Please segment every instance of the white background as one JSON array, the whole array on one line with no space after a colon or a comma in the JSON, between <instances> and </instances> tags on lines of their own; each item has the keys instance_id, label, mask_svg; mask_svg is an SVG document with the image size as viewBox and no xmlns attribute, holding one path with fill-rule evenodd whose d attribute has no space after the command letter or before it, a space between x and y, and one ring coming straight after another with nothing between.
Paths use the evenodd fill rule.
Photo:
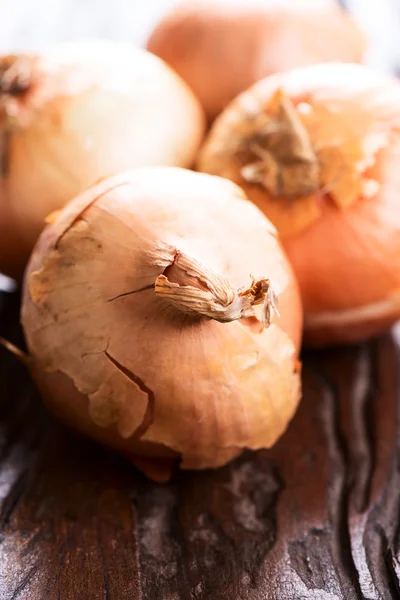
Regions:
<instances>
[{"instance_id":1,"label":"white background","mask_svg":"<svg viewBox=\"0 0 400 600\"><path fill-rule=\"evenodd\" d=\"M143 44L152 27L160 16L178 0L0 0L0 52L26 48L38 48L49 43L71 39L99 37L132 41L137 44ZM400 0L345 0L373 41L370 63L379 67L396 66L400 63Z\"/></svg>"},{"instance_id":2,"label":"white background","mask_svg":"<svg viewBox=\"0 0 400 600\"><path fill-rule=\"evenodd\" d=\"M24 48L39 48L45 44L72 39L100 37L132 41L137 44L142 44L157 19L173 4L175 0L0 0L1 13L0 26L0 52Z\"/></svg>"}]
</instances>

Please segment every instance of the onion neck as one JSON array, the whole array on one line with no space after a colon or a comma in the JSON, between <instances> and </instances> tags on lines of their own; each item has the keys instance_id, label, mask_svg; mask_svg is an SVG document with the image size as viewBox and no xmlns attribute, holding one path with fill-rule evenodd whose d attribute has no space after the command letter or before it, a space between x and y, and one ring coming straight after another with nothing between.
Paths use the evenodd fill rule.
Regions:
<instances>
[{"instance_id":1,"label":"onion neck","mask_svg":"<svg viewBox=\"0 0 400 600\"><path fill-rule=\"evenodd\" d=\"M306 129L301 120L292 101L279 89L273 97L265 112L257 116L249 115L249 121L241 141L240 148L248 158L241 170L242 177L249 183L260 184L276 197L302 197L315 193L320 187L320 173L319 162Z\"/></svg>"},{"instance_id":2,"label":"onion neck","mask_svg":"<svg viewBox=\"0 0 400 600\"><path fill-rule=\"evenodd\" d=\"M256 279L252 277L251 286L236 289L231 286L227 279L211 271L190 257L182 253L177 253L173 264L168 267L155 281L155 294L183 313L191 315L195 317L212 319L222 323L230 322L244 318L256 317L254 307L263 304L263 311L262 322L266 327L270 324L274 313L277 312L277 298L269 280L265 278Z\"/></svg>"},{"instance_id":3,"label":"onion neck","mask_svg":"<svg viewBox=\"0 0 400 600\"><path fill-rule=\"evenodd\" d=\"M0 58L0 94L1 96L5 95L17 98L22 96L28 92L32 84L32 61L31 57L20 55L7 55Z\"/></svg>"}]
</instances>

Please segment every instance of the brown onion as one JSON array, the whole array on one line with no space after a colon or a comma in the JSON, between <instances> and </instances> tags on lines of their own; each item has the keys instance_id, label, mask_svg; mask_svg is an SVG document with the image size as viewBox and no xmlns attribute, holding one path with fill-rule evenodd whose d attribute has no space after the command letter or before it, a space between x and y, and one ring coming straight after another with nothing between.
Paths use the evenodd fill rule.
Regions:
<instances>
[{"instance_id":1,"label":"brown onion","mask_svg":"<svg viewBox=\"0 0 400 600\"><path fill-rule=\"evenodd\" d=\"M277 228L299 281L305 308L305 336L308 343L321 344L362 340L383 330L400 317L400 82L357 65L331 64L304 68L265 79L237 98L217 120L202 151L199 162L200 170L229 178L242 186L250 199L270 218Z\"/></svg>"},{"instance_id":2,"label":"brown onion","mask_svg":"<svg viewBox=\"0 0 400 600\"><path fill-rule=\"evenodd\" d=\"M214 119L223 108L238 94L260 79L271 74L300 66L335 60L350 62L360 62L366 47L363 36L353 21L334 0L187 0L179 3L161 22L150 37L147 48L168 62L189 84L200 100L210 120Z\"/></svg>"},{"instance_id":3,"label":"brown onion","mask_svg":"<svg viewBox=\"0 0 400 600\"><path fill-rule=\"evenodd\" d=\"M0 181L0 271L19 278L48 214L59 208L94 181L129 168L148 165L191 166L204 132L204 116L200 105L186 85L157 57L127 44L101 41L63 44L40 55L7 56L0 58L0 111L1 161L2 169Z\"/></svg>"},{"instance_id":4,"label":"brown onion","mask_svg":"<svg viewBox=\"0 0 400 600\"><path fill-rule=\"evenodd\" d=\"M22 318L29 351L32 372L50 408L74 428L126 454L151 476L160 478L148 461L151 457L180 458L182 468L218 467L241 453L244 448L270 447L284 431L295 410L299 397L298 352L301 330L301 307L297 285L271 225L232 182L183 170L164 167L143 169L103 181L72 202L42 234L35 249L25 277ZM273 316L275 293L279 301L280 318Z\"/></svg>"}]
</instances>

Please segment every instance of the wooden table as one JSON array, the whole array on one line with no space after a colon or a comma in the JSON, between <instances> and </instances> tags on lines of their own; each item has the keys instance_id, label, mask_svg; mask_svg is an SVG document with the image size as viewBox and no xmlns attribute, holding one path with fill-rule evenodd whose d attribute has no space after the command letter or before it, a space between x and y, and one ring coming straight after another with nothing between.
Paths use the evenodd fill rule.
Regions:
<instances>
[{"instance_id":1,"label":"wooden table","mask_svg":"<svg viewBox=\"0 0 400 600\"><path fill-rule=\"evenodd\" d=\"M122 459L68 432L45 411L23 367L4 351L0 351L0 600L262 600L395 599L400 597L398 532L400 503L399 356L395 333L361 346L304 356L304 400L287 432L272 450L249 454L217 472L179 473L169 485L151 484ZM18 299L15 294L3 294L0 333L21 343L17 323Z\"/></svg>"},{"instance_id":2,"label":"wooden table","mask_svg":"<svg viewBox=\"0 0 400 600\"><path fill-rule=\"evenodd\" d=\"M248 454L222 470L198 473L178 473L169 485L151 484L123 459L73 435L51 417L43 407L24 368L0 348L0 600L383 600L400 598L399 528L400 502L399 352L395 332L361 346L304 355L304 399L286 434L272 450ZM22 342L18 321L18 293L0 293L0 334L18 343ZM367 0L350 0L371 30L377 9L367 10ZM1 44L20 45L23 30L12 21ZM381 2L383 16L393 19L400 7L392 0ZM80 2L79 10L95 15L108 3L100 2L88 12L88 2ZM378 42L374 62L388 62ZM28 44L35 45L34 27L27 28L24 12ZM21 0L9 4L11 13L21 9ZM377 42L386 36L381 24L376 30ZM397 61L397 47L389 57ZM131 0L137 12L139 3Z\"/></svg>"}]
</instances>

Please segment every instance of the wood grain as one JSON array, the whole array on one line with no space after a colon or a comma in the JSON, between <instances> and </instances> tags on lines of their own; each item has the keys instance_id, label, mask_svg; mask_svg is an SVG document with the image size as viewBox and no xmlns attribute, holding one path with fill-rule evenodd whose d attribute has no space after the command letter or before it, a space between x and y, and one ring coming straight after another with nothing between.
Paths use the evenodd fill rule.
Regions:
<instances>
[{"instance_id":1,"label":"wood grain","mask_svg":"<svg viewBox=\"0 0 400 600\"><path fill-rule=\"evenodd\" d=\"M272 450L248 454L221 470L197 473L177 473L168 486L149 483L124 460L72 434L54 420L42 406L25 370L3 350L0 356L0 599L59 600L262 600L399 599L400 429L398 425L399 356L395 330L392 334L354 348L307 354L304 358L304 400L286 434ZM17 323L18 298L15 294L0 295L1 310L0 332L20 344L21 336Z\"/></svg>"}]
</instances>

